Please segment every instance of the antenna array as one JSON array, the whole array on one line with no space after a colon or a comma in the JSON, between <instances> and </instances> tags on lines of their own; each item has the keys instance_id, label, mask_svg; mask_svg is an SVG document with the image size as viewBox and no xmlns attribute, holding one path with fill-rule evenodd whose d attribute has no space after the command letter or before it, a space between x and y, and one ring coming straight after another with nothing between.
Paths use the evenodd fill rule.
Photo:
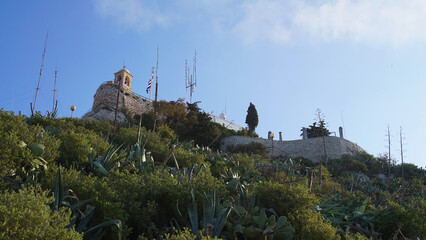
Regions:
<instances>
[{"instance_id":1,"label":"antenna array","mask_svg":"<svg viewBox=\"0 0 426 240\"><path fill-rule=\"evenodd\" d=\"M190 103L192 103L192 97L194 90L194 89L197 85L196 70L196 50L194 56L193 60L193 64L192 75L190 69L187 64L187 60L185 60L185 83L186 89L190 88Z\"/></svg>"}]
</instances>

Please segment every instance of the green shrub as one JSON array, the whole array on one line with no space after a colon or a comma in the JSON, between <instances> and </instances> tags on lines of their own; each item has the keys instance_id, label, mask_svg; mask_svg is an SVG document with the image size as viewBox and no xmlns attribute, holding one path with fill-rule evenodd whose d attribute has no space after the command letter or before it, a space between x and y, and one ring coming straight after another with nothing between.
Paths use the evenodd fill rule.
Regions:
<instances>
[{"instance_id":1,"label":"green shrub","mask_svg":"<svg viewBox=\"0 0 426 240\"><path fill-rule=\"evenodd\" d=\"M398 233L399 229L405 237L410 238L414 238L420 235L420 239L426 239L426 202L424 199L416 198L412 198L407 201L408 202L401 205L397 203L389 201L387 203L387 207L381 210L378 216L374 220L375 230L379 231L384 239L388 239L393 237L393 235Z\"/></svg>"},{"instance_id":2,"label":"green shrub","mask_svg":"<svg viewBox=\"0 0 426 240\"><path fill-rule=\"evenodd\" d=\"M344 239L349 240L368 240L372 238L369 238L359 233L355 233L357 234L348 234L344 236Z\"/></svg>"},{"instance_id":3,"label":"green shrub","mask_svg":"<svg viewBox=\"0 0 426 240\"><path fill-rule=\"evenodd\" d=\"M255 156L251 156L251 157L245 154L233 154L230 158L231 162L232 161L242 168L248 168L252 171L257 171L255 167L255 162L254 157L257 157Z\"/></svg>"},{"instance_id":4,"label":"green shrub","mask_svg":"<svg viewBox=\"0 0 426 240\"><path fill-rule=\"evenodd\" d=\"M307 167L314 167L315 165L315 163L311 160L307 158L303 157L297 157L293 158L293 161L296 162L300 162L301 165L306 168Z\"/></svg>"},{"instance_id":5,"label":"green shrub","mask_svg":"<svg viewBox=\"0 0 426 240\"><path fill-rule=\"evenodd\" d=\"M331 173L335 176L340 176L348 172L353 172L357 173L361 172L369 176L373 176L374 174L385 173L387 172L387 160L382 158L376 158L370 154L364 153L358 153L353 155L349 154L344 154L341 158L337 159L331 159L328 164Z\"/></svg>"},{"instance_id":6,"label":"green shrub","mask_svg":"<svg viewBox=\"0 0 426 240\"><path fill-rule=\"evenodd\" d=\"M30 125L39 125L43 127L57 128L64 129L73 129L78 127L82 127L86 129L91 130L103 136L108 134L112 128L112 125L105 121L102 122L92 119L66 118L58 118L46 117L39 114L36 114L26 119L26 122Z\"/></svg>"},{"instance_id":7,"label":"green shrub","mask_svg":"<svg viewBox=\"0 0 426 240\"><path fill-rule=\"evenodd\" d=\"M74 130L64 129L59 132L58 137L62 142L60 148L61 154L60 159L60 163L65 167L85 168L89 168L89 155L93 149L95 151L95 155L100 155L104 153L109 146L109 145L104 139L94 132L86 129L82 127L79 127Z\"/></svg>"},{"instance_id":8,"label":"green shrub","mask_svg":"<svg viewBox=\"0 0 426 240\"><path fill-rule=\"evenodd\" d=\"M251 142L247 144L242 144L228 145L227 147L227 151L231 153L242 153L250 155L254 154L263 156L268 157L268 152L264 144L257 142Z\"/></svg>"},{"instance_id":9,"label":"green shrub","mask_svg":"<svg viewBox=\"0 0 426 240\"><path fill-rule=\"evenodd\" d=\"M119 145L123 144L125 146L132 145L136 143L137 141L137 136L138 128L136 127L128 128L122 127L121 129L120 127L116 134L114 134L112 140L115 144ZM143 128L141 132L145 132Z\"/></svg>"},{"instance_id":10,"label":"green shrub","mask_svg":"<svg viewBox=\"0 0 426 240\"><path fill-rule=\"evenodd\" d=\"M58 150L60 143L58 139L44 131L41 126L29 126L25 121L24 116L16 116L11 112L5 112L0 110L0 176L19 177L18 181L34 177L34 175L30 176L28 173L38 169L33 169L35 165L34 159L41 157L47 161L47 167L53 166L53 160L59 156L59 152ZM43 154L39 156L29 148L34 144L41 144L45 147Z\"/></svg>"},{"instance_id":11,"label":"green shrub","mask_svg":"<svg viewBox=\"0 0 426 240\"><path fill-rule=\"evenodd\" d=\"M314 206L317 202L315 196L309 193L306 187L298 184L286 185L275 182L268 181L260 183L255 186L255 192L260 206L268 208L273 208L279 216L287 216L291 213L305 210Z\"/></svg>"},{"instance_id":12,"label":"green shrub","mask_svg":"<svg viewBox=\"0 0 426 240\"><path fill-rule=\"evenodd\" d=\"M41 188L25 188L16 193L16 192L0 194L0 239L19 239L23 240L48 239L82 239L82 234L77 233L74 229L69 229L65 227L70 223L71 218L70 217L71 213L66 211L66 209L62 209L58 211L51 211L48 205L53 202L53 197L48 197L48 192L39 190Z\"/></svg>"},{"instance_id":13,"label":"green shrub","mask_svg":"<svg viewBox=\"0 0 426 240\"><path fill-rule=\"evenodd\" d=\"M163 142L169 142L174 139L176 138L176 136L171 128L167 125L163 125L163 126L158 127L157 131L159 135L160 135Z\"/></svg>"},{"instance_id":14,"label":"green shrub","mask_svg":"<svg viewBox=\"0 0 426 240\"><path fill-rule=\"evenodd\" d=\"M173 152L178 162L180 168L181 167L189 167L193 164L196 163L194 164L200 165L204 163L204 156L200 154L196 153L193 153L187 150L185 150L181 148L176 148ZM173 157L169 160L169 164L173 165L174 166L175 164L173 158Z\"/></svg>"},{"instance_id":15,"label":"green shrub","mask_svg":"<svg viewBox=\"0 0 426 240\"><path fill-rule=\"evenodd\" d=\"M109 176L99 179L92 175L86 176L75 170L69 170L62 168L62 174L64 187L72 189L75 194L82 200L89 199L93 199L89 204L96 207L95 223L100 223L114 219L122 220L123 228L122 236L134 239L143 233L151 239L157 237L157 232L161 229L169 224L171 219L179 219L177 212L177 201L182 209L186 209L186 204L190 203L190 191L191 185L202 191L214 188L217 180L208 175L202 173L199 178L189 182L180 183L166 171L156 169L151 173L138 174L129 172L125 170L110 172ZM53 188L55 179L55 174L52 170L46 177L44 185ZM107 235L107 239L114 238L116 234Z\"/></svg>"},{"instance_id":16,"label":"green shrub","mask_svg":"<svg viewBox=\"0 0 426 240\"><path fill-rule=\"evenodd\" d=\"M107 178L98 178L91 174L87 175L83 174L77 170L72 169L62 168L61 172L63 185L65 189L71 189L80 200L93 199L88 204L95 206L95 216L94 223L99 224L110 220L117 219L121 220L123 227L122 236L124 238L130 234L130 231L128 223L129 214L123 209L126 201L122 199L124 198L128 192L133 192L134 190L131 185L125 186L119 182L113 183ZM51 169L43 179L43 187L47 189L54 190L56 173L57 169ZM110 238L115 238L117 234L105 234ZM134 184L139 183L134 180ZM118 189L118 186L124 189ZM111 231L110 228L107 232Z\"/></svg>"},{"instance_id":17,"label":"green shrub","mask_svg":"<svg viewBox=\"0 0 426 240\"><path fill-rule=\"evenodd\" d=\"M337 229L332 226L330 222L326 222L320 213L310 209L294 212L289 215L290 224L295 230L293 235L295 240L337 240L341 239L339 235L336 234Z\"/></svg>"},{"instance_id":18,"label":"green shrub","mask_svg":"<svg viewBox=\"0 0 426 240\"><path fill-rule=\"evenodd\" d=\"M321 168L322 172L322 180L320 185L319 178L319 168L318 166L315 170L315 175L312 187L312 191L311 192L315 194L320 196L325 195L337 189L341 189L341 185L333 180L331 175L327 168L326 169L323 165Z\"/></svg>"},{"instance_id":19,"label":"green shrub","mask_svg":"<svg viewBox=\"0 0 426 240\"><path fill-rule=\"evenodd\" d=\"M183 229L185 230L180 231L175 234L167 234L163 235L163 239L170 240L195 240L196 238L197 237L193 234L192 234L190 230L186 228ZM216 238L212 238L208 236L202 236L198 239L201 240L220 240L220 238L214 237ZM139 237L138 240L142 240L146 238Z\"/></svg>"}]
</instances>

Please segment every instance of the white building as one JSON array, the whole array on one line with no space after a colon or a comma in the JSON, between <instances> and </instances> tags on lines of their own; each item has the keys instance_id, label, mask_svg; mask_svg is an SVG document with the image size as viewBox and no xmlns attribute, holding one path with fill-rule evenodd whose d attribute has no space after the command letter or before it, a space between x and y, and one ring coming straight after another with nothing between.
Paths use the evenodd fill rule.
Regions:
<instances>
[{"instance_id":1,"label":"white building","mask_svg":"<svg viewBox=\"0 0 426 240\"><path fill-rule=\"evenodd\" d=\"M225 127L231 130L238 131L243 130L244 128L238 125L226 120L226 115L223 113L222 112L219 116L215 116L212 111L209 115L211 118L213 123L214 122L220 124Z\"/></svg>"}]
</instances>

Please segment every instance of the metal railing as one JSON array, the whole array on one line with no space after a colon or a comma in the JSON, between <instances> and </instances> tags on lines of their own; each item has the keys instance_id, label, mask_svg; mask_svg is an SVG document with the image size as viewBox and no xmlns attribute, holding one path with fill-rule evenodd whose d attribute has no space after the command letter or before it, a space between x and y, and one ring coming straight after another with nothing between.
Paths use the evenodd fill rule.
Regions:
<instances>
[{"instance_id":1,"label":"metal railing","mask_svg":"<svg viewBox=\"0 0 426 240\"><path fill-rule=\"evenodd\" d=\"M142 96L141 95L134 92L133 91L133 95L140 98L145 100L151 102L152 100L146 97Z\"/></svg>"}]
</instances>

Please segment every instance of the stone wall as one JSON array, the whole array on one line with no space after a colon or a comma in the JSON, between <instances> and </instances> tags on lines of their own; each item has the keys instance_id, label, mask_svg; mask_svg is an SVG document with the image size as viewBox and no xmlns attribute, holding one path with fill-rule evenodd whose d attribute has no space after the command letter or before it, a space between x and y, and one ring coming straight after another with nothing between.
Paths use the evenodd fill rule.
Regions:
<instances>
[{"instance_id":1,"label":"stone wall","mask_svg":"<svg viewBox=\"0 0 426 240\"><path fill-rule=\"evenodd\" d=\"M111 114L115 115L115 110L117 102L117 85L110 81L100 85L95 94L93 103L92 110L84 115L82 118L85 119L89 119L104 120L111 121ZM152 104L150 101L140 97L136 95L128 88L121 88L120 92L118 108L120 112L118 122L127 122L127 119L122 115L125 115L130 118L137 114L138 116L142 113L150 111L152 108Z\"/></svg>"},{"instance_id":2,"label":"stone wall","mask_svg":"<svg viewBox=\"0 0 426 240\"><path fill-rule=\"evenodd\" d=\"M222 139L221 144L221 150L226 151L226 147L229 145L242 144L248 144L251 142L259 142L265 145L267 149L272 156L299 157L305 157L315 162L319 162L324 153L323 141L322 137L312 138L300 140L286 141L279 141L260 138L254 138L238 136L233 136ZM338 158L344 154L353 154L359 152L366 152L360 147L354 143L345 139L331 136L323 138L325 139L326 150L328 159Z\"/></svg>"}]
</instances>

